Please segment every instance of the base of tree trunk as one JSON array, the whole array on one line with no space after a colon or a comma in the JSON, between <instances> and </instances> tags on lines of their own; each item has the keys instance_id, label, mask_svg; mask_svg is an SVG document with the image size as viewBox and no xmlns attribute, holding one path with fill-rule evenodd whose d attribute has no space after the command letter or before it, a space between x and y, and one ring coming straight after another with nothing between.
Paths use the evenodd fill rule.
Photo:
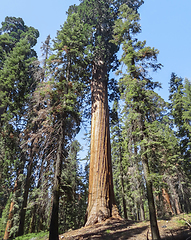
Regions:
<instances>
[{"instance_id":1,"label":"base of tree trunk","mask_svg":"<svg viewBox=\"0 0 191 240\"><path fill-rule=\"evenodd\" d=\"M97 223L100 223L112 217L113 219L117 219L122 220L121 216L119 215L117 206L113 204L111 212L108 208L102 208L104 207L100 208L97 212L93 207L92 210L89 215L89 216L90 217L86 216L87 222L86 220L85 226L89 226L93 225Z\"/></svg>"}]
</instances>

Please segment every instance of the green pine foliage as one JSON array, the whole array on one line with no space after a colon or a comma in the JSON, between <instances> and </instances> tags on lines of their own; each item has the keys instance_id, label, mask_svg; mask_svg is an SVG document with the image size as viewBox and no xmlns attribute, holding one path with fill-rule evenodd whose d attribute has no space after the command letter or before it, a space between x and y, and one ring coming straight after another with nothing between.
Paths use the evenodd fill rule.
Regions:
<instances>
[{"instance_id":1,"label":"green pine foliage","mask_svg":"<svg viewBox=\"0 0 191 240\"><path fill-rule=\"evenodd\" d=\"M189 106L188 102L189 96L189 82L186 78L184 86L183 79L179 77L174 73L172 73L170 81L170 87L169 91L170 93L169 97L170 103L170 115L173 121L173 127L177 129L175 130L178 140L178 147L177 147L179 155L177 158L179 163L179 177L181 181L178 185L180 190L177 191L180 199L180 203L182 211L190 212L190 205L189 201L190 197L190 183L189 185L190 179L190 144L189 121Z\"/></svg>"},{"instance_id":2,"label":"green pine foliage","mask_svg":"<svg viewBox=\"0 0 191 240\"><path fill-rule=\"evenodd\" d=\"M185 150L186 151L185 156L185 169L190 179L191 174L190 173L191 165L190 161L191 151L191 136L190 132L191 128L191 107L190 103L191 97L191 84L189 80L187 79L186 78L184 83L183 98L183 109L184 109L182 118L183 118L184 123L183 124L184 127L186 132L186 140L183 141L187 141L186 147Z\"/></svg>"},{"instance_id":3,"label":"green pine foliage","mask_svg":"<svg viewBox=\"0 0 191 240\"><path fill-rule=\"evenodd\" d=\"M78 153L81 149L80 143L78 141L74 140L71 144L68 156L63 164L63 169L61 185L61 196L60 203L62 211L59 212L60 218L60 232L64 232L70 229L76 229L82 227L84 223L84 217L86 212L87 204L87 187L85 182L86 180L81 169L80 169Z\"/></svg>"},{"instance_id":4,"label":"green pine foliage","mask_svg":"<svg viewBox=\"0 0 191 240\"><path fill-rule=\"evenodd\" d=\"M36 52L31 48L36 44L39 33L35 28L26 26L21 18L6 17L4 22L2 22L2 26L0 30L0 39L1 44L0 49L1 53L0 82L0 120L1 130L0 134L1 150L2 148L1 154L0 163L3 168L1 170L1 181L4 182L1 192L5 193L3 197L4 201L3 205L5 206L7 200L14 187L14 182L19 180L19 176L23 171L25 161L21 149L21 142L20 135L23 129L23 126L27 121L24 115L28 109L29 99L35 88L35 83L33 75L34 69L34 60L36 60ZM13 222L18 224L18 220L16 220L16 216L18 213L21 205L16 203L23 201L18 198L22 196L17 194L14 205L15 211ZM11 234L16 232L16 224L11 231ZM23 194L21 190L19 194Z\"/></svg>"}]
</instances>

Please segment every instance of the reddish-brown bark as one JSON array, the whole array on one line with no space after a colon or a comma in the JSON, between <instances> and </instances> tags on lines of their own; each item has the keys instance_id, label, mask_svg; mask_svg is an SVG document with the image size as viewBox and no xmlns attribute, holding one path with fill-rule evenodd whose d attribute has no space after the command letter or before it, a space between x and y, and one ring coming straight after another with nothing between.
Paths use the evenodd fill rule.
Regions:
<instances>
[{"instance_id":1,"label":"reddish-brown bark","mask_svg":"<svg viewBox=\"0 0 191 240\"><path fill-rule=\"evenodd\" d=\"M113 187L111 155L110 137L109 124L108 100L107 85L107 73L106 68L101 61L93 68L93 79L91 84L92 98L92 108L91 131L91 151L90 162L89 185L89 191L86 226L96 224L94 223L100 222L110 217L114 217L118 216L118 211L115 202Z\"/></svg>"},{"instance_id":2,"label":"reddish-brown bark","mask_svg":"<svg viewBox=\"0 0 191 240\"><path fill-rule=\"evenodd\" d=\"M170 200L170 197L167 190L163 188L162 191L162 195L165 202L164 202L166 206L167 210L166 208L167 211L170 210L171 214L174 214Z\"/></svg>"},{"instance_id":3,"label":"reddish-brown bark","mask_svg":"<svg viewBox=\"0 0 191 240\"><path fill-rule=\"evenodd\" d=\"M13 210L14 206L14 200L12 200L10 206L9 212L8 219L6 226L5 232L4 234L4 238L2 239L6 240L10 238L10 230L12 227ZM14 194L17 189L18 185L18 179L16 179L14 188L13 193Z\"/></svg>"},{"instance_id":4,"label":"reddish-brown bark","mask_svg":"<svg viewBox=\"0 0 191 240\"><path fill-rule=\"evenodd\" d=\"M8 238L10 237L9 234L10 230L12 226L12 222L13 214L14 201L12 201L10 206L8 220L6 226L6 227L4 235L4 240L10 239Z\"/></svg>"}]
</instances>

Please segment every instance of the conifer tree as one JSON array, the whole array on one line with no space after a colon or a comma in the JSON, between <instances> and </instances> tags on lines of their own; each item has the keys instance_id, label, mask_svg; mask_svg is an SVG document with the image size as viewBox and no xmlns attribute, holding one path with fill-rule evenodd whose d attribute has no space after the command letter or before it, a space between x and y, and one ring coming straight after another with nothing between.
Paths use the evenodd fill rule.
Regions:
<instances>
[{"instance_id":1,"label":"conifer tree","mask_svg":"<svg viewBox=\"0 0 191 240\"><path fill-rule=\"evenodd\" d=\"M123 160L124 155L123 142L122 131L122 127L121 125L118 110L119 112L119 105L117 100L115 100L113 106L111 119L111 139L112 155L114 174L114 186L117 185L116 190L118 193L120 188L119 198L123 199L122 200L122 210L124 218L127 219L127 215L126 198L125 188L124 171L124 158Z\"/></svg>"},{"instance_id":2,"label":"conifer tree","mask_svg":"<svg viewBox=\"0 0 191 240\"><path fill-rule=\"evenodd\" d=\"M86 205L87 199L87 186L85 182L86 180L84 174L80 168L79 156L79 152L81 149L80 143L76 140L71 142L69 151L66 160L63 162L61 182L61 192L60 207L61 211L59 213L59 225L60 225L59 229L63 232L69 229L73 229L80 228L84 223L84 216L86 211L87 203Z\"/></svg>"},{"instance_id":3,"label":"conifer tree","mask_svg":"<svg viewBox=\"0 0 191 240\"><path fill-rule=\"evenodd\" d=\"M28 119L28 120L24 133L25 133L23 137L24 144L22 144L22 148L27 152L28 152L28 159L27 171L23 195L23 200L20 212L18 235L18 236L22 236L24 233L25 218L26 212L27 202L28 200L29 190L31 187L32 183L31 179L33 174L34 166L37 165L38 157L38 153L36 153L36 147L38 143L37 143L39 139L33 137L37 133L39 126L39 120L35 111L39 110L39 111L43 109L43 105L42 103L38 103L38 107L35 105L37 104L34 99L35 99L35 93L34 93L29 104L28 110L26 114ZM48 36L45 42L42 47L44 57L43 68L37 67L34 71L34 77L35 81L37 84L41 82L42 84L45 79L46 65L46 63L49 55L50 47L50 36ZM38 65L40 64L37 60L36 64ZM35 90L37 91L40 89L36 88ZM39 182L38 186L41 183Z\"/></svg>"},{"instance_id":4,"label":"conifer tree","mask_svg":"<svg viewBox=\"0 0 191 240\"><path fill-rule=\"evenodd\" d=\"M183 100L183 110L184 108L183 115L184 126L186 133L186 139L183 141L187 141L186 146L186 152L184 156L185 160L185 169L186 173L189 177L189 178L191 177L190 173L191 161L190 163L191 151L191 142L190 144L191 138L191 118L191 109L190 105L191 95L191 82L187 79L185 79L184 84L184 88L183 93L184 91Z\"/></svg>"},{"instance_id":5,"label":"conifer tree","mask_svg":"<svg viewBox=\"0 0 191 240\"><path fill-rule=\"evenodd\" d=\"M100 222L112 216L115 217L119 217L114 195L112 174L111 153L110 138L109 123L108 100L108 87L111 83L112 89L113 85L109 78L109 73L111 70L115 70L118 64L116 54L119 49L119 46L114 44L110 41L113 37L113 28L114 22L117 18L119 6L123 3L127 3L133 8L137 9L141 5L143 1L100 1L90 0L92 1L83 0L79 6L78 11L84 22L89 25L92 30L92 34L89 36L90 42L90 46L89 50L91 54L89 60L91 71L91 98L92 102L91 117L91 146L90 163L89 186L89 192L88 205L86 217L86 226Z\"/></svg>"},{"instance_id":6,"label":"conifer tree","mask_svg":"<svg viewBox=\"0 0 191 240\"><path fill-rule=\"evenodd\" d=\"M33 74L34 66L33 61L35 60L36 52L31 48L36 44L39 33L38 31L32 27L27 27L21 18L6 17L4 22L2 23L0 39L1 47L0 47L2 54L0 73L0 116L1 132L0 136L2 141L3 147L5 149L4 154L2 157L5 165L9 173L17 183L19 175L23 172L25 158L21 150L20 132L22 132L24 124L28 121L22 115L27 111L29 99L35 88L35 83ZM6 180L10 181L10 186L14 185L8 175ZM8 233L11 229L7 229ZM8 169L11 169L10 173Z\"/></svg>"},{"instance_id":7,"label":"conifer tree","mask_svg":"<svg viewBox=\"0 0 191 240\"><path fill-rule=\"evenodd\" d=\"M182 195L182 201L180 202L182 210L188 212L190 209L189 197L190 195L188 191L190 187L189 185L190 179L189 181L190 175L190 135L188 125L189 127L189 117L188 119L189 106L188 102L189 96L189 83L187 80L185 83L185 89L183 83L183 79L179 77L174 73L172 73L170 81L170 93L169 97L170 103L170 115L173 120L174 127L176 127L176 135L178 139L179 147L178 146L179 158L179 178L183 179L179 183L179 189L181 189L179 195Z\"/></svg>"},{"instance_id":8,"label":"conifer tree","mask_svg":"<svg viewBox=\"0 0 191 240\"><path fill-rule=\"evenodd\" d=\"M139 41L133 36L140 32L140 26L138 22L139 18L138 14L127 6L123 5L120 9L121 14L115 25L114 34L115 32L114 38L117 44L122 42L123 53L121 61L123 61L127 68L127 74L119 81L123 89L124 89L123 96L125 100L125 104L126 112L129 112L129 116L136 124L135 130L139 135L141 158L143 166L146 184L150 218L150 222L152 235L152 239L160 239L160 237L156 217L151 176L149 164L149 156L151 148L149 141L150 128L148 124L150 121L149 116L153 116L149 112L153 110L153 90L158 84L151 81L151 78L148 77L148 69L151 68L154 70L160 69L161 65L156 63L158 50L146 46L146 42Z\"/></svg>"},{"instance_id":9,"label":"conifer tree","mask_svg":"<svg viewBox=\"0 0 191 240\"><path fill-rule=\"evenodd\" d=\"M80 112L83 95L83 91L84 84L87 80L86 65L86 57L83 57L87 47L88 41L87 35L89 30L79 17L78 13L68 14L68 19L58 33L54 43L55 54L50 57L49 66L52 74L51 87L53 89L51 92L51 111L53 115L52 124L56 126L57 131L52 134L57 140L57 154L55 157L55 161L53 195L53 204L51 218L49 239L58 239L58 212L61 182L61 177L62 167L67 155L67 147L70 141L78 131L80 123Z\"/></svg>"},{"instance_id":10,"label":"conifer tree","mask_svg":"<svg viewBox=\"0 0 191 240\"><path fill-rule=\"evenodd\" d=\"M6 74L5 72L6 70L8 75L8 71L14 71L17 69L13 69L13 65L9 67L10 66L7 66L10 57L14 59L19 52L17 51L21 51L20 55L21 54L25 54L24 59L27 60L28 58L28 64L27 62L23 63L29 65L30 61L34 61L33 57L36 57L36 53L32 48L37 42L37 38L39 37L39 33L37 29L30 27L26 26L22 18L8 17L6 17L4 22L2 22L2 26L0 29L0 44L1 58L2 58L0 63L1 65L0 69L3 70L3 67L4 68L4 72L2 72L2 75ZM6 91L10 91L10 89L13 79L13 77L11 81L11 75L10 78L5 81L4 86L4 87L8 86L9 88L8 89L4 88L1 84L1 91L4 91L4 96L7 96L7 94L13 96L13 93ZM0 103L0 118L1 120L1 116L5 111L6 113L6 107L5 102L1 102ZM20 86L20 90L18 89L19 90L21 94L21 90L24 85L26 87L25 91L26 90L28 86L29 88L30 80L29 83L23 82L23 85ZM25 66L21 66L21 64L22 56L21 58L17 60L17 65L20 61L20 65L17 66L22 67L23 71ZM15 49L13 55L9 56L10 51L11 53L16 46L17 44L17 50ZM10 100L8 101L13 100L15 99L10 99L10 97L6 97ZM22 104L22 99L20 95L20 100ZM16 87L12 89L15 90L18 85L16 85ZM20 41L25 41L21 43L19 44ZM26 49L26 50L25 53L22 51ZM4 67L4 66L6 60L6 66ZM25 92L23 88L23 90L23 95ZM2 101L2 95L1 97L1 101ZM28 44L27 46L25 45Z\"/></svg>"}]
</instances>

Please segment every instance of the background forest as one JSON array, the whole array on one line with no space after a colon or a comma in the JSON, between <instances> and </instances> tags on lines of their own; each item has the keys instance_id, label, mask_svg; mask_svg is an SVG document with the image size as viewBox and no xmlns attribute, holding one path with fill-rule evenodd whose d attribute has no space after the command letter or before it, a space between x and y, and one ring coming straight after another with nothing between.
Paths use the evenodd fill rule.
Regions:
<instances>
[{"instance_id":1,"label":"background forest","mask_svg":"<svg viewBox=\"0 0 191 240\"><path fill-rule=\"evenodd\" d=\"M2 23L0 29L0 238L9 239L29 233L44 231L48 231L51 224L52 206L58 197L59 206L58 219L59 233L83 227L87 208L90 146L85 157L80 155L83 145L75 138L82 127L87 127L87 133L84 137L89 142L91 135L89 131L89 127L91 120L91 95L90 90L93 61L99 57L99 52L103 52L108 69L108 87L110 126L114 189L118 208L121 216L126 219L141 220L149 219L147 184L152 183L156 211L158 219L186 212L191 212L191 140L191 81L174 73L169 76L168 100L164 100L159 94L160 82L154 80L152 72L160 71L162 64L157 62L159 51L138 38L141 32L139 8L143 1L104 1L92 1L86 10L84 5L87 1L83 0L79 7L72 5L67 11L67 19L57 32L56 38L52 39L49 34L41 46L42 56L38 56L35 47L40 32L35 27L27 26L22 18L11 16L1 19ZM89 19L83 13L88 9ZM100 29L97 28L97 22L101 22ZM60 190L55 189L59 185Z\"/></svg>"}]
</instances>

